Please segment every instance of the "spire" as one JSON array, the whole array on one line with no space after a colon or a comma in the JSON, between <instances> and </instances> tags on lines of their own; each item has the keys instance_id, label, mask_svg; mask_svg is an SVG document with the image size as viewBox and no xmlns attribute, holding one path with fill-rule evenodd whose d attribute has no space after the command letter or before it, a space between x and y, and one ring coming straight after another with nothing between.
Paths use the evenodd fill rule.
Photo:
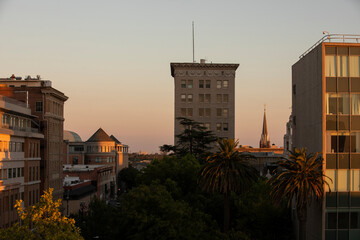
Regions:
<instances>
[{"instance_id":1,"label":"spire","mask_svg":"<svg viewBox=\"0 0 360 240\"><path fill-rule=\"evenodd\" d=\"M264 106L264 111L263 126L260 142L260 148L269 148L270 146L270 142L268 133L267 129L266 112L266 103Z\"/></svg>"}]
</instances>

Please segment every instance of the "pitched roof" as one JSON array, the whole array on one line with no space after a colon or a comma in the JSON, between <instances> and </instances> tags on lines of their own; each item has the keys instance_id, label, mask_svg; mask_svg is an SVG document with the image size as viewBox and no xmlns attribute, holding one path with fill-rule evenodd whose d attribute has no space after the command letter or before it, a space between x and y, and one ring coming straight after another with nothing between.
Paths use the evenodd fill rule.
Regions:
<instances>
[{"instance_id":1,"label":"pitched roof","mask_svg":"<svg viewBox=\"0 0 360 240\"><path fill-rule=\"evenodd\" d=\"M115 141L111 138L109 136L102 128L100 128L86 141L89 142L103 142L103 141L107 142L111 142Z\"/></svg>"},{"instance_id":2,"label":"pitched roof","mask_svg":"<svg viewBox=\"0 0 360 240\"><path fill-rule=\"evenodd\" d=\"M118 144L122 144L121 143L115 136L111 135L110 138Z\"/></svg>"}]
</instances>

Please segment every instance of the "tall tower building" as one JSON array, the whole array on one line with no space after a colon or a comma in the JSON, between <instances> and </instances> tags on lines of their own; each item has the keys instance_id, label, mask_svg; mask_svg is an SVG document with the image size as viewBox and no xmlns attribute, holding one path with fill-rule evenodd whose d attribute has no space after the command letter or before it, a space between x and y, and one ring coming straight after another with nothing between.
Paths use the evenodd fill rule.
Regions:
<instances>
[{"instance_id":1,"label":"tall tower building","mask_svg":"<svg viewBox=\"0 0 360 240\"><path fill-rule=\"evenodd\" d=\"M63 93L52 87L51 81L46 80L41 80L39 75L37 78L31 78L30 76L25 79L13 75L9 78L0 78L0 95L13 98L26 104L31 110L31 114L37 117L36 119L31 122L32 126L40 128L40 133L44 134L44 138L40 140L40 158L41 156L40 167L41 191L46 190L49 188L54 188L53 194L55 199L63 198L62 173L63 147L63 134L64 112L64 102L69 98Z\"/></svg>"},{"instance_id":2,"label":"tall tower building","mask_svg":"<svg viewBox=\"0 0 360 240\"><path fill-rule=\"evenodd\" d=\"M292 124L293 128L292 141L293 146L297 148L307 148L308 152L320 152L325 160L323 166L325 173L333 181L328 181L332 190L326 189L326 198L321 206L313 203L308 210L307 239L343 240L360 239L360 43L358 43L360 36L352 35L327 35L313 46L301 56L299 61L292 66Z\"/></svg>"},{"instance_id":3,"label":"tall tower building","mask_svg":"<svg viewBox=\"0 0 360 240\"><path fill-rule=\"evenodd\" d=\"M175 131L175 136L181 133L182 129L177 118L181 117L188 118L201 123L209 130L211 130L217 137L223 138L234 139L235 135L235 72L240 64L227 64L207 63L202 59L200 63L171 63L171 74L174 78L175 94L175 117L174 121ZM176 138L174 142L176 143Z\"/></svg>"},{"instance_id":4,"label":"tall tower building","mask_svg":"<svg viewBox=\"0 0 360 240\"><path fill-rule=\"evenodd\" d=\"M261 148L270 148L270 142L268 133L267 129L266 112L266 108L264 108L264 114L263 123L263 127L261 136L259 146Z\"/></svg>"}]
</instances>

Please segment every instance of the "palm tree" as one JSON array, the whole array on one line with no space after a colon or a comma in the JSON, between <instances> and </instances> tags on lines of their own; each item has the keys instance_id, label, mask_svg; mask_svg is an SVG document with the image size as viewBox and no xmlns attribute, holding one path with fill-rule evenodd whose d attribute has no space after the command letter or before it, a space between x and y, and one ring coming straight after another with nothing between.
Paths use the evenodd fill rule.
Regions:
<instances>
[{"instance_id":1,"label":"palm tree","mask_svg":"<svg viewBox=\"0 0 360 240\"><path fill-rule=\"evenodd\" d=\"M233 139L222 139L218 141L218 152L211 155L207 158L206 162L201 171L198 181L203 191L212 192L210 193L219 192L224 195L224 232L228 232L230 220L230 210L229 199L231 192L237 192L247 190L253 182L257 179L258 175L255 169L248 164L248 160L252 158L250 155L241 154L235 150L238 145L238 141L234 141Z\"/></svg>"},{"instance_id":2,"label":"palm tree","mask_svg":"<svg viewBox=\"0 0 360 240\"><path fill-rule=\"evenodd\" d=\"M319 157L319 153L311 154L306 154L306 149L297 149L295 148L293 152L290 152L289 159L286 159L277 163L280 169L269 181L272 188L271 195L275 201L281 201L285 198L289 207L293 199L295 200L297 215L299 222L299 240L306 240L306 230L307 208L313 200L314 200L320 203L324 196L324 184L328 185L325 179L325 176L322 169L323 158Z\"/></svg>"}]
</instances>

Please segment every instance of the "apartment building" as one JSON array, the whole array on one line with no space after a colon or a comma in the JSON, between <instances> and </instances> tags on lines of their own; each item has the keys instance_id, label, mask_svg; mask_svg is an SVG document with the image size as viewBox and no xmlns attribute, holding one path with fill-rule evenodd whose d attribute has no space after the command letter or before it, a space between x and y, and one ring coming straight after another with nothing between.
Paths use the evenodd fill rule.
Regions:
<instances>
[{"instance_id":1,"label":"apartment building","mask_svg":"<svg viewBox=\"0 0 360 240\"><path fill-rule=\"evenodd\" d=\"M171 75L174 79L175 94L174 95L175 100L174 121L174 132L175 136L181 133L183 129L176 118L183 117L202 123L204 127L211 131L220 138L225 138L234 139L235 135L235 72L240 64L230 64L206 63L203 59L198 63L170 63ZM176 139L173 141L176 143Z\"/></svg>"},{"instance_id":2,"label":"apartment building","mask_svg":"<svg viewBox=\"0 0 360 240\"><path fill-rule=\"evenodd\" d=\"M31 110L31 114L38 117L33 123L40 129L40 132L45 136L40 142L40 154L41 158L40 167L41 191L51 188L54 189L53 194L55 199L62 198L63 193L62 180L63 143L64 104L68 97L53 87L51 81L41 79L38 75L36 79L29 76L24 79L13 75L9 78L0 78L0 94L17 100L27 104Z\"/></svg>"},{"instance_id":3,"label":"apartment building","mask_svg":"<svg viewBox=\"0 0 360 240\"><path fill-rule=\"evenodd\" d=\"M22 199L25 207L35 204L39 201L40 191L40 141L44 138L43 134L39 133L39 128L34 124L38 118L31 114L31 109L27 107L25 103L21 102L0 95L0 115L1 119L0 136L0 228L9 227L19 220L17 212L14 207L16 200Z\"/></svg>"},{"instance_id":4,"label":"apartment building","mask_svg":"<svg viewBox=\"0 0 360 240\"><path fill-rule=\"evenodd\" d=\"M297 148L307 148L308 152L320 152L325 160L323 166L326 175L333 180L329 181L331 192L326 188L326 198L321 206L314 203L310 206L308 213L307 232L307 239L343 240L360 239L360 42L360 35L326 35L300 57L299 61L292 66L292 145Z\"/></svg>"}]
</instances>

